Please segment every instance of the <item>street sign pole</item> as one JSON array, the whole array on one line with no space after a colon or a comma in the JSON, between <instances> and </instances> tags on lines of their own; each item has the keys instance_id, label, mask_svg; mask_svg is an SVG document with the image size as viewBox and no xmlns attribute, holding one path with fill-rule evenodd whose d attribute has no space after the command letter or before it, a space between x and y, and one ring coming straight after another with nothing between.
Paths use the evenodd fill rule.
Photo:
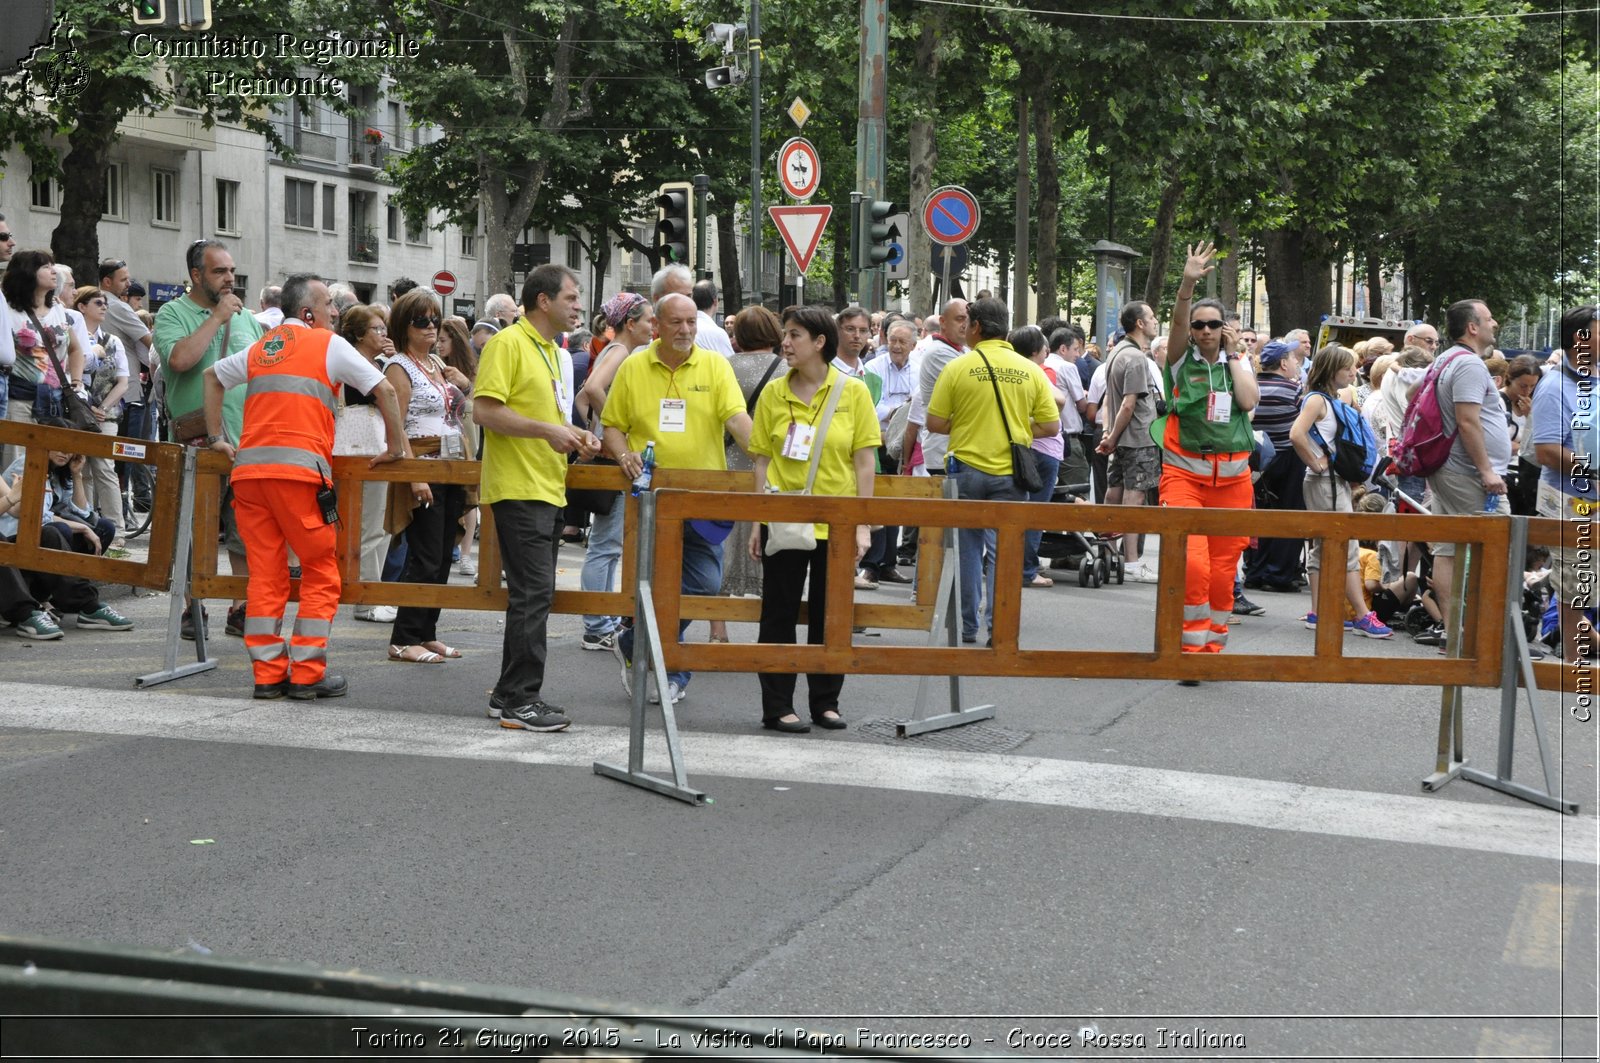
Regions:
<instances>
[{"instance_id":1,"label":"street sign pole","mask_svg":"<svg viewBox=\"0 0 1600 1063\"><path fill-rule=\"evenodd\" d=\"M851 199L848 286L852 303L864 305L861 284L863 276L857 269L859 258L859 248L862 237L861 230L861 204L864 198L862 193L853 191L849 194Z\"/></svg>"},{"instance_id":2,"label":"street sign pole","mask_svg":"<svg viewBox=\"0 0 1600 1063\"><path fill-rule=\"evenodd\" d=\"M750 282L747 287L749 305L763 305L761 239L763 214L762 201L760 94L761 79L760 0L751 0L747 34L749 54L751 97L751 195L749 252L748 257Z\"/></svg>"},{"instance_id":3,"label":"street sign pole","mask_svg":"<svg viewBox=\"0 0 1600 1063\"><path fill-rule=\"evenodd\" d=\"M860 48L856 187L863 198L869 201L885 199L886 129L886 84L887 0L861 0L862 43ZM855 275L855 284L860 304L870 312L883 309L883 270L873 269ZM857 260L853 253L850 266L854 273ZM859 212L853 210L852 217L859 220Z\"/></svg>"}]
</instances>

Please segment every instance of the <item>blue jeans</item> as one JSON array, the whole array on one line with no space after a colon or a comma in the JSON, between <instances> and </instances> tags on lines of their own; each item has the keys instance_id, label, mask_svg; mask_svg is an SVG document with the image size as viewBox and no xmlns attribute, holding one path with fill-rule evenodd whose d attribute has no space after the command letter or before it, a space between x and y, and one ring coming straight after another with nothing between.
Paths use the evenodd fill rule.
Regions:
<instances>
[{"instance_id":1,"label":"blue jeans","mask_svg":"<svg viewBox=\"0 0 1600 1063\"><path fill-rule=\"evenodd\" d=\"M995 553L996 533L993 529L964 529L958 529L959 583L961 594L961 617L963 638L975 638L978 630L978 605L981 584L985 584L984 557ZM947 462L948 474L955 478L961 500L1022 501L1022 494L1016 487L1010 475L992 475L968 466L955 457L948 457ZM994 572L991 566L987 576L983 621L992 628Z\"/></svg>"},{"instance_id":2,"label":"blue jeans","mask_svg":"<svg viewBox=\"0 0 1600 1063\"><path fill-rule=\"evenodd\" d=\"M583 591L609 592L616 589L616 582L621 560L622 538L626 500L619 496L609 514L594 513L592 517L586 555L581 571L580 586ZM607 615L584 615L583 623L586 634L600 636L615 630L619 624L618 617Z\"/></svg>"},{"instance_id":3,"label":"blue jeans","mask_svg":"<svg viewBox=\"0 0 1600 1063\"><path fill-rule=\"evenodd\" d=\"M1060 464L1058 459L1046 455L1036 450L1034 456L1042 482L1040 491L1027 494L1026 501L1051 502ZM1023 583L1028 583L1037 577L1040 567L1038 550L1042 537L1042 529L1026 531L1023 565Z\"/></svg>"},{"instance_id":4,"label":"blue jeans","mask_svg":"<svg viewBox=\"0 0 1600 1063\"><path fill-rule=\"evenodd\" d=\"M717 595L721 588L723 543L711 544L691 527L685 524L683 534L681 589L683 595ZM625 659L632 660L635 629L631 626L624 629L617 642ZM681 689L686 689L692 674L688 672L673 672L668 675L669 681L677 683ZM680 638L691 624L690 620L680 620L678 633Z\"/></svg>"}]
</instances>

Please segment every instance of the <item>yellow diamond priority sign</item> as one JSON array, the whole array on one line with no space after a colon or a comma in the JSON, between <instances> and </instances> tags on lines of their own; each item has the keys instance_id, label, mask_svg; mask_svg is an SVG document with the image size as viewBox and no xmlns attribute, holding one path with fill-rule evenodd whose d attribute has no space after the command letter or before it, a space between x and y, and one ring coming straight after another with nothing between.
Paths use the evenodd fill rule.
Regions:
<instances>
[{"instance_id":1,"label":"yellow diamond priority sign","mask_svg":"<svg viewBox=\"0 0 1600 1063\"><path fill-rule=\"evenodd\" d=\"M798 128L802 129L813 112L798 95L789 106L787 110L788 115Z\"/></svg>"}]
</instances>

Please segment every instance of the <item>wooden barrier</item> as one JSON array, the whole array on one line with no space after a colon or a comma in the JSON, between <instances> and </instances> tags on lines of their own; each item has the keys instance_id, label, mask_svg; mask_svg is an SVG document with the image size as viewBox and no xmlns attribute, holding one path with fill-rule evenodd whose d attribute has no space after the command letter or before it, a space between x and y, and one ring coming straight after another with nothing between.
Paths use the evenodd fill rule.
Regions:
<instances>
[{"instance_id":1,"label":"wooden barrier","mask_svg":"<svg viewBox=\"0 0 1600 1063\"><path fill-rule=\"evenodd\" d=\"M1206 509L1073 506L1075 523L1161 535L1153 652L1020 649L1022 536L1041 519L1038 503L744 496L663 490L657 494L657 572L673 572L682 564L679 525L689 519L813 520L847 525L862 521L912 526L997 529L993 647L853 645L850 626L860 623L849 580L830 580L824 645L666 643L665 664L670 670L825 672L951 676L1138 678L1489 687L1500 685L1510 521L1477 518ZM1470 566L1466 584L1467 620L1461 658L1391 660L1344 656L1342 623L1321 624L1309 655L1185 654L1180 650L1187 536L1208 534L1323 539L1324 557L1344 557L1347 541L1366 538L1443 541L1473 544L1483 563ZM672 631L684 611L676 583L660 580L654 590L660 630ZM1329 618L1344 616L1343 580L1322 580L1314 610ZM849 537L830 538L830 570L849 571L854 547Z\"/></svg>"},{"instance_id":2,"label":"wooden barrier","mask_svg":"<svg viewBox=\"0 0 1600 1063\"><path fill-rule=\"evenodd\" d=\"M426 459L395 462L370 469L368 458L335 457L332 472L339 497L340 520L338 538L343 604L417 606L503 612L508 598L500 580L500 553L491 506L480 506L478 575L471 586L361 581L359 570L359 545L364 481L478 484L479 462ZM635 612L636 557L632 546L638 535L638 501L627 493L628 482L617 466L570 465L567 480L569 489L621 490L626 506L618 592L558 590L551 609L554 613L632 616ZM222 454L208 450L198 453L192 591L196 598L244 599L247 578L219 573L216 544L219 533L223 478L232 466ZM854 623L889 629L928 629L943 559L938 546L940 528L922 528L913 600L909 603L861 603ZM655 487L731 492L739 499L751 499L751 474L702 470L656 469ZM696 595L682 605L684 617L754 622L759 616L759 599ZM875 488L886 498L937 498L942 484L933 478L878 477ZM298 581L291 581L291 599L298 598ZM730 542L726 549L745 548Z\"/></svg>"},{"instance_id":3,"label":"wooden barrier","mask_svg":"<svg viewBox=\"0 0 1600 1063\"><path fill-rule=\"evenodd\" d=\"M98 581L154 589L167 589L171 579L179 517L179 484L182 476L183 446L139 439L7 421L0 423L0 444L26 447L23 496L17 509L18 529L16 543L0 543L0 564L26 570L64 573ZM147 558L144 562L41 548L40 542L45 482L50 450L155 466L158 488L154 492Z\"/></svg>"},{"instance_id":4,"label":"wooden barrier","mask_svg":"<svg viewBox=\"0 0 1600 1063\"><path fill-rule=\"evenodd\" d=\"M1594 564L1600 563L1600 543L1595 538L1595 530L1600 521L1590 520L1585 540L1578 539L1583 523L1552 518L1529 518L1529 541L1531 545L1548 547L1565 546L1570 549L1585 549L1590 551ZM1538 689L1563 691L1593 697L1598 693L1596 685L1597 675L1593 665L1577 662L1538 661L1532 666ZM1591 597L1600 602L1600 585L1591 582Z\"/></svg>"}]
</instances>

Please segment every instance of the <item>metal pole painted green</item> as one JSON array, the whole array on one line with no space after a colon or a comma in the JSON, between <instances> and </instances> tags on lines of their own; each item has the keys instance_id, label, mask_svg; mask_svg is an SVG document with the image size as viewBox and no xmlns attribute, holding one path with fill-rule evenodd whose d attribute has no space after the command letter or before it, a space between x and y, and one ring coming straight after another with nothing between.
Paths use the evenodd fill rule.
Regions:
<instances>
[{"instance_id":1,"label":"metal pole painted green","mask_svg":"<svg viewBox=\"0 0 1600 1063\"><path fill-rule=\"evenodd\" d=\"M763 304L762 285L762 251L761 238L763 225L761 147L761 79L760 0L751 0L747 40L749 52L751 96L751 179L749 261L750 281L748 288L747 305L759 305Z\"/></svg>"}]
</instances>

